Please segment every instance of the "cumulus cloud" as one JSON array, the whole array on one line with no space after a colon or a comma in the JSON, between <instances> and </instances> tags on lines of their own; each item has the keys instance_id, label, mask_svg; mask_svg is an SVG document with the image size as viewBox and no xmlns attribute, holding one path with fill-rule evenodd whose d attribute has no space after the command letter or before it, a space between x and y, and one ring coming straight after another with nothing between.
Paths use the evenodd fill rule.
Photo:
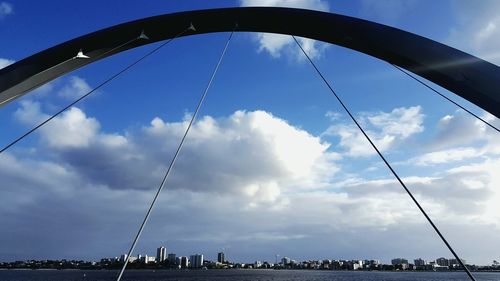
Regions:
<instances>
[{"instance_id":1,"label":"cumulus cloud","mask_svg":"<svg viewBox=\"0 0 500 281\"><path fill-rule=\"evenodd\" d=\"M43 121L49 117L48 114L42 113L41 108L41 103L30 100L21 100L21 107L15 111L14 116L17 120L24 124L32 126L37 124Z\"/></svg>"},{"instance_id":2,"label":"cumulus cloud","mask_svg":"<svg viewBox=\"0 0 500 281\"><path fill-rule=\"evenodd\" d=\"M172 178L172 188L186 189L202 192L233 192L243 194L258 201L269 202L274 201L283 190L295 188L320 188L324 178L335 174L338 168L333 164L338 155L328 152L329 144L311 135L264 111L247 112L239 111L226 118L215 119L209 116L204 117L194 125L178 162L178 170ZM153 119L150 125L126 135L101 133L98 120L87 116L80 109L73 107L40 130L41 142L51 149L56 157L61 160L96 184L102 184L114 189L150 189L155 187L187 125L187 121L169 123L157 118ZM39 103L25 101L15 115L20 121L29 122L44 119L47 115L41 112Z\"/></svg>"},{"instance_id":3,"label":"cumulus cloud","mask_svg":"<svg viewBox=\"0 0 500 281\"><path fill-rule=\"evenodd\" d=\"M406 108L397 108L389 112L368 113L362 114L360 120L368 134L381 151L385 151L395 146L404 140L415 134L420 133L424 130L423 121L424 115L420 106L415 106ZM340 124L330 126L324 133L325 136L336 136L340 137L339 146L345 150L346 155L354 157L367 156L375 155L375 152L359 129L353 125Z\"/></svg>"},{"instance_id":4,"label":"cumulus cloud","mask_svg":"<svg viewBox=\"0 0 500 281\"><path fill-rule=\"evenodd\" d=\"M5 17L14 13L14 10L13 5L7 2L0 2L0 19L2 19Z\"/></svg>"},{"instance_id":5,"label":"cumulus cloud","mask_svg":"<svg viewBox=\"0 0 500 281\"><path fill-rule=\"evenodd\" d=\"M43 141L50 147L61 148L73 147L75 148L88 146L95 136L99 128L99 123L93 118L87 118L85 114L79 109L75 107L71 107L68 111L64 112L61 116L54 119L49 123L40 129ZM49 115L41 112L41 103L28 100L21 102L21 107L15 113L16 118L25 123L32 126L36 125L49 117Z\"/></svg>"},{"instance_id":6,"label":"cumulus cloud","mask_svg":"<svg viewBox=\"0 0 500 281\"><path fill-rule=\"evenodd\" d=\"M256 33L255 38L259 45L258 52L268 52L272 57L276 58L280 57L284 54L288 55L300 61L306 59L291 36L278 34L264 33ZM250 0L241 0L240 2L241 6L269 6L288 7L324 11L328 11L329 7L328 2L320 0ZM317 41L305 38L297 37L298 41L311 58L316 58L320 57L327 45Z\"/></svg>"}]
</instances>

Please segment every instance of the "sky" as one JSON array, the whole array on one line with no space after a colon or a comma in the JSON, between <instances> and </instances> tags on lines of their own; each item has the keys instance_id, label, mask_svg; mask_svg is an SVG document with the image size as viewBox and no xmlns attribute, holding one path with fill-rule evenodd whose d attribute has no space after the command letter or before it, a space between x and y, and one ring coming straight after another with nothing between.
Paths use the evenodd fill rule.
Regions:
<instances>
[{"instance_id":1,"label":"sky","mask_svg":"<svg viewBox=\"0 0 500 281\"><path fill-rule=\"evenodd\" d=\"M221 250L232 262L274 261L276 254L297 260L320 259L379 259L386 262L395 257L434 259L452 256L344 112L289 36L236 32L204 104L134 253L153 255L160 244L180 256L201 253L213 261ZM218 33L177 38L168 45L4 153L0 154L0 261L59 258L91 260L122 255L128 250L212 71L229 33ZM487 264L500 257L500 174L500 135L380 60L341 47L301 38L301 43L438 226L461 257L470 263ZM292 6L348 15L396 27L449 45L500 65L500 3L496 1L406 1L384 0L338 1L313 0L171 1L87 1L81 3L62 1L0 1L0 68L57 44L106 27L144 17L189 10L239 6ZM65 75L0 108L0 143L1 147L158 45L152 44L113 56ZM500 127L499 119L434 84L435 88Z\"/></svg>"}]
</instances>

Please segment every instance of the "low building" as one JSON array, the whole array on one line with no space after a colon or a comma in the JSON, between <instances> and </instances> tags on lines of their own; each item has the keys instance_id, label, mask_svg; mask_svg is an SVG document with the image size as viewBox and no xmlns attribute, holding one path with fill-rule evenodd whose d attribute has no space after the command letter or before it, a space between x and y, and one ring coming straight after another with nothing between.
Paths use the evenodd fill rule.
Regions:
<instances>
[{"instance_id":1,"label":"low building","mask_svg":"<svg viewBox=\"0 0 500 281\"><path fill-rule=\"evenodd\" d=\"M420 258L416 259L414 261L415 266L420 267L418 266L422 267L426 265L426 261Z\"/></svg>"},{"instance_id":2,"label":"low building","mask_svg":"<svg viewBox=\"0 0 500 281\"><path fill-rule=\"evenodd\" d=\"M394 265L409 264L408 260L403 258L396 258L391 260L391 264Z\"/></svg>"},{"instance_id":3,"label":"low building","mask_svg":"<svg viewBox=\"0 0 500 281\"><path fill-rule=\"evenodd\" d=\"M449 266L453 268L457 268L461 267L460 262L456 259L449 259ZM461 259L462 263L465 264L466 264L466 261L463 259Z\"/></svg>"},{"instance_id":4,"label":"low building","mask_svg":"<svg viewBox=\"0 0 500 281\"><path fill-rule=\"evenodd\" d=\"M440 266L447 267L450 265L449 260L443 257L436 259L436 264Z\"/></svg>"}]
</instances>

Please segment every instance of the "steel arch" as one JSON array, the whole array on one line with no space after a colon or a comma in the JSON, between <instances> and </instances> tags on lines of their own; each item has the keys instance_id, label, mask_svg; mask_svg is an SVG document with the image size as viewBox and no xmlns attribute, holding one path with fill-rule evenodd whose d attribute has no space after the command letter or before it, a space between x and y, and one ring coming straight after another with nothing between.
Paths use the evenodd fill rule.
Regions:
<instances>
[{"instance_id":1,"label":"steel arch","mask_svg":"<svg viewBox=\"0 0 500 281\"><path fill-rule=\"evenodd\" d=\"M237 23L237 31L279 33L299 36L314 39L349 48L372 56L404 68L441 86L462 97L500 118L500 67L461 51L426 38L399 29L364 20L336 14L302 9L269 7L241 7L181 12L155 16L113 26L68 41L33 55L0 70L0 105L10 101L45 83L85 65L122 51L173 37L192 23L196 28L185 33L181 36L207 33L232 31ZM120 48L114 48L138 36L143 30L150 40L137 40ZM72 59L81 48L90 59Z\"/></svg>"}]
</instances>

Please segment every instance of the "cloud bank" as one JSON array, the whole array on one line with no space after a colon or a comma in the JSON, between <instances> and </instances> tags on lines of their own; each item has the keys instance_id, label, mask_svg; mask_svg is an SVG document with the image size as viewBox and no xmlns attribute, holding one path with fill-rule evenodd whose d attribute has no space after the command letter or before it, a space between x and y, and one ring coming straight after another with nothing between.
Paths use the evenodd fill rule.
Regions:
<instances>
[{"instance_id":1,"label":"cloud bank","mask_svg":"<svg viewBox=\"0 0 500 281\"><path fill-rule=\"evenodd\" d=\"M401 187L384 172L371 179L362 171L345 175L346 166L357 159L376 159L366 143L340 115L333 112L327 114L333 124L318 137L269 112L240 110L223 117L202 116L194 125L137 250L146 254L163 242L171 251L186 255L193 252L215 253L224 246L235 260L272 259L277 252L299 259L323 257L350 258L373 257L387 260L394 256L431 257L448 255ZM140 127L116 132L104 132L98 119L88 115L82 108L73 107L40 130L32 144L0 155L0 174L2 185L1 223L5 230L0 233L0 241L6 241L0 252L1 259L32 258L96 258L124 253L141 219L187 125L187 120L168 121L157 117ZM498 177L500 147L498 136L458 112L444 117L437 123L438 132L422 146L423 154L405 157L398 167L433 168L427 176L407 175L403 179L446 234L468 260L481 263L483 256L491 257L500 246L496 237L483 233L496 233L500 227ZM397 107L389 112L366 112L358 114L369 133L386 152L398 150L400 144L425 131L423 107ZM28 126L48 116L41 101L25 99L13 116L21 123ZM75 78L49 89L57 93L73 85ZM475 243L467 243L477 235L472 229L482 229L482 241ZM458 127L478 137L474 140L463 138ZM462 141L450 142L452 135ZM408 245L408 239L421 242Z\"/></svg>"}]
</instances>

